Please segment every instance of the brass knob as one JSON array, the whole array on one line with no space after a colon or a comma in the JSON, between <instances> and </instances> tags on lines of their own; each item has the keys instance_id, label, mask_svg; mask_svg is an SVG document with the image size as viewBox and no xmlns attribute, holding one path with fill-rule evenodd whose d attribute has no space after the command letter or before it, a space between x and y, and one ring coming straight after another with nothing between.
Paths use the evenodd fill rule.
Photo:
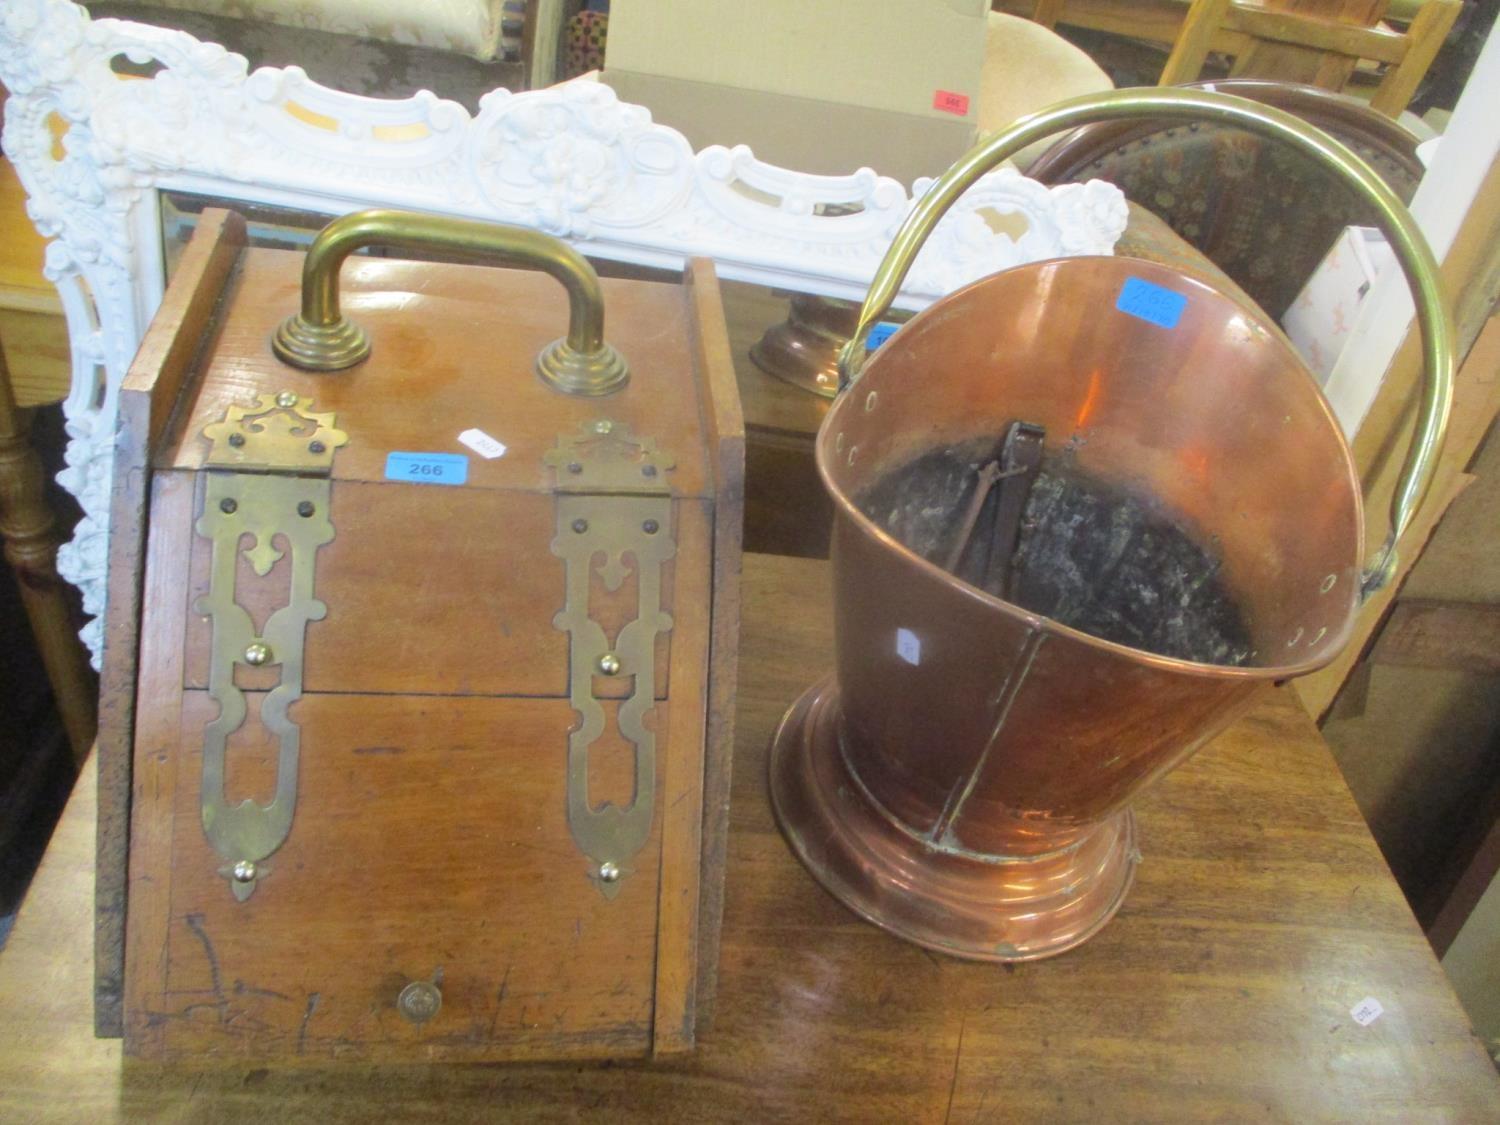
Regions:
<instances>
[{"instance_id":1,"label":"brass knob","mask_svg":"<svg viewBox=\"0 0 1500 1125\"><path fill-rule=\"evenodd\" d=\"M441 991L434 983L423 981L414 981L406 985L398 995L396 1004L399 1014L411 1023L420 1024L432 1019L439 1011L442 1001Z\"/></svg>"}]
</instances>

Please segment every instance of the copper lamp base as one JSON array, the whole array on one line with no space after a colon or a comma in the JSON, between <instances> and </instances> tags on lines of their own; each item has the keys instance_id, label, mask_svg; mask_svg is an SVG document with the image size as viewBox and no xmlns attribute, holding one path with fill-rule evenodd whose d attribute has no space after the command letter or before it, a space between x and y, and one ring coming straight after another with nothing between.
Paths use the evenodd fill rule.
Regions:
<instances>
[{"instance_id":1,"label":"copper lamp base","mask_svg":"<svg viewBox=\"0 0 1500 1125\"><path fill-rule=\"evenodd\" d=\"M1094 830L1065 849L1027 857L983 856L939 847L877 806L848 767L840 745L841 717L836 683L830 677L807 690L783 717L771 744L768 784L778 824L801 861L824 888L861 917L911 942L961 958L999 962L1032 960L1059 954L1088 940L1115 915L1133 880L1136 858L1134 816L1128 809L1103 820Z\"/></svg>"}]
</instances>

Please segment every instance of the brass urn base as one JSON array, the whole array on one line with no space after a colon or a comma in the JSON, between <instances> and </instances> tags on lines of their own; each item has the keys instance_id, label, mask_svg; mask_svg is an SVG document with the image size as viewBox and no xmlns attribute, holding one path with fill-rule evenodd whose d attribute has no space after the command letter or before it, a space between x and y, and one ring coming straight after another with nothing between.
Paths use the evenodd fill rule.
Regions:
<instances>
[{"instance_id":1,"label":"brass urn base","mask_svg":"<svg viewBox=\"0 0 1500 1125\"><path fill-rule=\"evenodd\" d=\"M847 301L804 294L793 294L787 319L769 328L750 350L750 358L761 370L801 389L826 398L834 398L838 389L838 355L857 325L859 304Z\"/></svg>"},{"instance_id":2,"label":"brass urn base","mask_svg":"<svg viewBox=\"0 0 1500 1125\"><path fill-rule=\"evenodd\" d=\"M909 941L960 958L997 962L1033 960L1065 952L1094 936L1118 910L1133 880L1136 860L1134 816L1128 809L1103 820L1096 828L1064 849L1026 857L984 856L938 847L876 805L848 767L840 745L841 718L836 684L830 678L808 689L784 716L771 742L769 784L774 813L795 854L826 890L861 917Z\"/></svg>"}]
</instances>

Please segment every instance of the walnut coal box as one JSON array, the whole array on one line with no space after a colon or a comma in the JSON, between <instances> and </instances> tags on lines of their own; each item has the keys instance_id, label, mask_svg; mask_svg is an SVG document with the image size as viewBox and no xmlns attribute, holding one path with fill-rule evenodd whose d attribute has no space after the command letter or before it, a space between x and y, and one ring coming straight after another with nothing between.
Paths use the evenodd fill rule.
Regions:
<instances>
[{"instance_id":1,"label":"walnut coal box","mask_svg":"<svg viewBox=\"0 0 1500 1125\"><path fill-rule=\"evenodd\" d=\"M96 1021L100 1035L123 1034L128 1055L160 1060L486 1060L639 1056L689 1049L712 995L721 902L738 605L743 433L716 279L708 262L691 261L679 283L600 279L577 252L537 232L430 216L368 211L331 222L306 254L250 247L239 215L206 210L121 392L113 509L100 774ZM368 246L470 260L448 265L350 253Z\"/></svg>"}]
</instances>

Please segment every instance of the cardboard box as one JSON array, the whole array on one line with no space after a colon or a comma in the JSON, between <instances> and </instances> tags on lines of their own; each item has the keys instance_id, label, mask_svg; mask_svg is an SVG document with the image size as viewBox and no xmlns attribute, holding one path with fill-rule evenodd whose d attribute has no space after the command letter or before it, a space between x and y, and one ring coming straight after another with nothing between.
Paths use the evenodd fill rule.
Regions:
<instances>
[{"instance_id":1,"label":"cardboard box","mask_svg":"<svg viewBox=\"0 0 1500 1125\"><path fill-rule=\"evenodd\" d=\"M700 0L689 6L667 0L614 0L603 79L625 100L651 108L654 118L683 132L696 149L711 144L748 144L760 159L783 167L825 175L847 174L864 165L908 183L917 177L938 175L974 143L988 4L983 0L875 0L855 6L808 3L803 0L761 0L753 4Z\"/></svg>"}]
</instances>

